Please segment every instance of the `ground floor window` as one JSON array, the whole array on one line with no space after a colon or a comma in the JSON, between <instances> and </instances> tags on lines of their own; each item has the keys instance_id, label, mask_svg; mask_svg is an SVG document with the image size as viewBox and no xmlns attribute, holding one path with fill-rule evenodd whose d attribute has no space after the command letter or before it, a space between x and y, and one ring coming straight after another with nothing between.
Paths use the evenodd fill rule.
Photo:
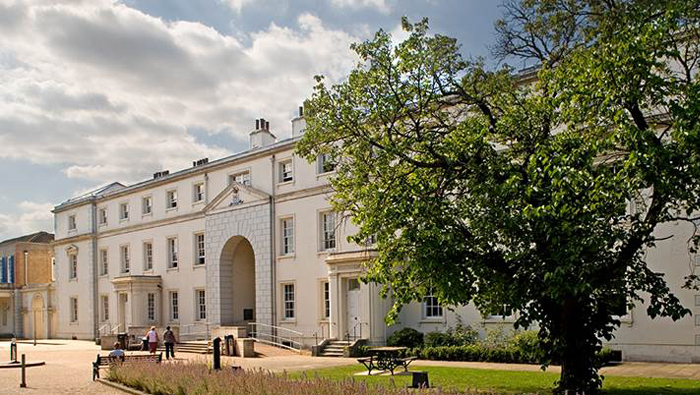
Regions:
<instances>
[{"instance_id":1,"label":"ground floor window","mask_svg":"<svg viewBox=\"0 0 700 395\"><path fill-rule=\"evenodd\" d=\"M109 297L106 295L102 295L101 298L102 319L102 321L108 321L109 319Z\"/></svg>"},{"instance_id":2,"label":"ground floor window","mask_svg":"<svg viewBox=\"0 0 700 395\"><path fill-rule=\"evenodd\" d=\"M330 316L330 288L329 281L328 283L327 281L323 283L323 304L324 312L323 317L327 320Z\"/></svg>"},{"instance_id":3,"label":"ground floor window","mask_svg":"<svg viewBox=\"0 0 700 395\"><path fill-rule=\"evenodd\" d=\"M425 318L441 318L443 315L443 310L438 301L437 297L431 295L424 298L424 314Z\"/></svg>"},{"instance_id":4,"label":"ground floor window","mask_svg":"<svg viewBox=\"0 0 700 395\"><path fill-rule=\"evenodd\" d=\"M179 307L178 292L171 292L170 295L170 317L171 321L175 321L179 319Z\"/></svg>"},{"instance_id":5,"label":"ground floor window","mask_svg":"<svg viewBox=\"0 0 700 395\"><path fill-rule=\"evenodd\" d=\"M147 317L149 321L155 321L155 294L153 293L148 293L147 296Z\"/></svg>"},{"instance_id":6,"label":"ground floor window","mask_svg":"<svg viewBox=\"0 0 700 395\"><path fill-rule=\"evenodd\" d=\"M295 293L294 284L283 284L284 309L284 319L295 319Z\"/></svg>"},{"instance_id":7,"label":"ground floor window","mask_svg":"<svg viewBox=\"0 0 700 395\"><path fill-rule=\"evenodd\" d=\"M70 322L74 323L78 321L78 299L74 297L70 297Z\"/></svg>"},{"instance_id":8,"label":"ground floor window","mask_svg":"<svg viewBox=\"0 0 700 395\"><path fill-rule=\"evenodd\" d=\"M198 319L201 320L205 320L206 318L206 298L205 291L203 290L197 290L196 293L197 303L197 307Z\"/></svg>"}]
</instances>

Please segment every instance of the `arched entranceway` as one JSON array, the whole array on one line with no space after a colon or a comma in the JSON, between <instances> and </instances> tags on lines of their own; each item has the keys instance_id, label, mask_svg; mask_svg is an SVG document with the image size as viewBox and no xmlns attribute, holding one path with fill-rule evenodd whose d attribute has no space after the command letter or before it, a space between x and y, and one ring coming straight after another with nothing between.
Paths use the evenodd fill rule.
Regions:
<instances>
[{"instance_id":1,"label":"arched entranceway","mask_svg":"<svg viewBox=\"0 0 700 395\"><path fill-rule=\"evenodd\" d=\"M222 250L219 267L220 273L219 277L221 294L221 325L227 326L238 325L255 321L256 292L255 275L255 255L251 244L244 236L234 236L227 241Z\"/></svg>"},{"instance_id":2,"label":"arched entranceway","mask_svg":"<svg viewBox=\"0 0 700 395\"><path fill-rule=\"evenodd\" d=\"M25 335L31 338L41 339L45 338L44 327L44 304L43 297L39 294L35 294L32 300L31 317L30 317L32 328L32 332Z\"/></svg>"}]
</instances>

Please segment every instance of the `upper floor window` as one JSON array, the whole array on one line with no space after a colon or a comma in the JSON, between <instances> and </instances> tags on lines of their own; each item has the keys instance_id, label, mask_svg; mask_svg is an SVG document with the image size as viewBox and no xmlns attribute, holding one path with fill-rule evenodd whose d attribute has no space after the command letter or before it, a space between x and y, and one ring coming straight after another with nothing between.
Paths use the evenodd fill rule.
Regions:
<instances>
[{"instance_id":1,"label":"upper floor window","mask_svg":"<svg viewBox=\"0 0 700 395\"><path fill-rule=\"evenodd\" d=\"M168 268L174 268L178 267L178 251L177 238L175 237L167 239L168 257Z\"/></svg>"},{"instance_id":2,"label":"upper floor window","mask_svg":"<svg viewBox=\"0 0 700 395\"><path fill-rule=\"evenodd\" d=\"M78 228L77 227L76 215L70 215L68 218L68 230L70 231L74 231Z\"/></svg>"},{"instance_id":3,"label":"upper floor window","mask_svg":"<svg viewBox=\"0 0 700 395\"><path fill-rule=\"evenodd\" d=\"M142 214L144 215L148 215L152 213L152 209L153 203L152 198L151 196L147 196L142 198Z\"/></svg>"},{"instance_id":4,"label":"upper floor window","mask_svg":"<svg viewBox=\"0 0 700 395\"><path fill-rule=\"evenodd\" d=\"M128 220L129 218L129 204L127 203L121 203L119 206L119 219L122 220Z\"/></svg>"},{"instance_id":5,"label":"upper floor window","mask_svg":"<svg viewBox=\"0 0 700 395\"><path fill-rule=\"evenodd\" d=\"M438 301L437 297L433 296L434 295L429 295L424 298L423 302L424 318L441 318L443 315L443 309L440 305Z\"/></svg>"},{"instance_id":6,"label":"upper floor window","mask_svg":"<svg viewBox=\"0 0 700 395\"><path fill-rule=\"evenodd\" d=\"M206 260L205 241L205 236L203 233L195 234L195 249L196 253L195 260L195 265L201 265L205 264Z\"/></svg>"},{"instance_id":7,"label":"upper floor window","mask_svg":"<svg viewBox=\"0 0 700 395\"><path fill-rule=\"evenodd\" d=\"M294 218L286 218L281 220L282 242L281 251L283 255L288 255L294 253Z\"/></svg>"},{"instance_id":8,"label":"upper floor window","mask_svg":"<svg viewBox=\"0 0 700 395\"><path fill-rule=\"evenodd\" d=\"M205 184L203 183L198 183L193 186L193 202L196 203L204 201L205 197Z\"/></svg>"},{"instance_id":9,"label":"upper floor window","mask_svg":"<svg viewBox=\"0 0 700 395\"><path fill-rule=\"evenodd\" d=\"M99 224L102 226L106 226L108 222L107 215L107 209L105 208L100 208L98 217L99 219Z\"/></svg>"},{"instance_id":10,"label":"upper floor window","mask_svg":"<svg viewBox=\"0 0 700 395\"><path fill-rule=\"evenodd\" d=\"M292 161L293 160L290 159L279 162L279 182L281 183L293 181L293 166Z\"/></svg>"},{"instance_id":11,"label":"upper floor window","mask_svg":"<svg viewBox=\"0 0 700 395\"><path fill-rule=\"evenodd\" d=\"M324 154L320 154L317 159L317 163L318 167L317 171L319 175L320 174L331 172L335 170L335 164L331 157L331 155L327 153Z\"/></svg>"},{"instance_id":12,"label":"upper floor window","mask_svg":"<svg viewBox=\"0 0 700 395\"><path fill-rule=\"evenodd\" d=\"M229 184L233 184L233 182L236 182L247 186L251 186L251 175L249 171L243 171L245 172L241 172L233 174L229 176Z\"/></svg>"},{"instance_id":13,"label":"upper floor window","mask_svg":"<svg viewBox=\"0 0 700 395\"><path fill-rule=\"evenodd\" d=\"M124 273L129 273L130 271L130 252L128 244L120 247L121 265L121 272Z\"/></svg>"},{"instance_id":14,"label":"upper floor window","mask_svg":"<svg viewBox=\"0 0 700 395\"><path fill-rule=\"evenodd\" d=\"M168 209L177 208L178 203L177 190L171 190L166 192L166 206Z\"/></svg>"},{"instance_id":15,"label":"upper floor window","mask_svg":"<svg viewBox=\"0 0 700 395\"><path fill-rule=\"evenodd\" d=\"M330 250L336 248L336 220L335 213L331 212L325 212L321 214L321 250Z\"/></svg>"},{"instance_id":16,"label":"upper floor window","mask_svg":"<svg viewBox=\"0 0 700 395\"><path fill-rule=\"evenodd\" d=\"M72 253L68 255L69 259L69 279L77 279L78 269L78 259L77 254L73 253Z\"/></svg>"}]
</instances>

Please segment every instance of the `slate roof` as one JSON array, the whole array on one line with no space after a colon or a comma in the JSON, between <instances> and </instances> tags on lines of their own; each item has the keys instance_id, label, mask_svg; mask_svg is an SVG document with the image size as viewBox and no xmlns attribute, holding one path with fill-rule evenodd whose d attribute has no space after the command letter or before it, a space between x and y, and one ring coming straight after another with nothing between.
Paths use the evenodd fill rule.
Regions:
<instances>
[{"instance_id":1,"label":"slate roof","mask_svg":"<svg viewBox=\"0 0 700 395\"><path fill-rule=\"evenodd\" d=\"M34 243L41 243L48 244L54 241L54 235L47 232L41 231L36 233L35 233L3 241L0 242L0 245L4 245L23 242Z\"/></svg>"}]
</instances>

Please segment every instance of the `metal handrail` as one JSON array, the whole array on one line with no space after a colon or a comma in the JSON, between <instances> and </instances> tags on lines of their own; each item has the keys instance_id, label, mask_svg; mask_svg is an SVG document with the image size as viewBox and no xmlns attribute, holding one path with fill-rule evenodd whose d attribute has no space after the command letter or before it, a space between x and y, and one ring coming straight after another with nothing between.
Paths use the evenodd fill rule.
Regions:
<instances>
[{"instance_id":1,"label":"metal handrail","mask_svg":"<svg viewBox=\"0 0 700 395\"><path fill-rule=\"evenodd\" d=\"M369 323L367 322L358 322L353 326L352 333L352 339L350 336L350 331L346 332L346 339L349 341L354 341L358 339L357 333L357 329L359 325L359 338L362 338L362 326L366 324L369 328Z\"/></svg>"},{"instance_id":2,"label":"metal handrail","mask_svg":"<svg viewBox=\"0 0 700 395\"><path fill-rule=\"evenodd\" d=\"M249 337L257 341L279 347L284 348L301 353L301 352L304 347L302 339L305 335L301 332L281 327L260 323L248 323L251 329L249 333ZM279 335L281 331L284 335Z\"/></svg>"},{"instance_id":3,"label":"metal handrail","mask_svg":"<svg viewBox=\"0 0 700 395\"><path fill-rule=\"evenodd\" d=\"M121 324L117 324L116 326L110 329L110 334L116 333L114 332L116 331L123 325Z\"/></svg>"},{"instance_id":4,"label":"metal handrail","mask_svg":"<svg viewBox=\"0 0 700 395\"><path fill-rule=\"evenodd\" d=\"M100 336L101 337L103 333L103 329L106 327L111 328L109 323L102 325L98 330L98 336Z\"/></svg>"},{"instance_id":5,"label":"metal handrail","mask_svg":"<svg viewBox=\"0 0 700 395\"><path fill-rule=\"evenodd\" d=\"M209 340L210 336L210 323L208 322L199 324L195 324L179 325L179 335L182 339L183 336L190 336L201 337L205 339ZM201 327L203 326L206 328L203 330L195 331L191 331L191 328L196 327ZM185 327L188 331L182 331ZM204 336L197 336L202 335Z\"/></svg>"}]
</instances>

